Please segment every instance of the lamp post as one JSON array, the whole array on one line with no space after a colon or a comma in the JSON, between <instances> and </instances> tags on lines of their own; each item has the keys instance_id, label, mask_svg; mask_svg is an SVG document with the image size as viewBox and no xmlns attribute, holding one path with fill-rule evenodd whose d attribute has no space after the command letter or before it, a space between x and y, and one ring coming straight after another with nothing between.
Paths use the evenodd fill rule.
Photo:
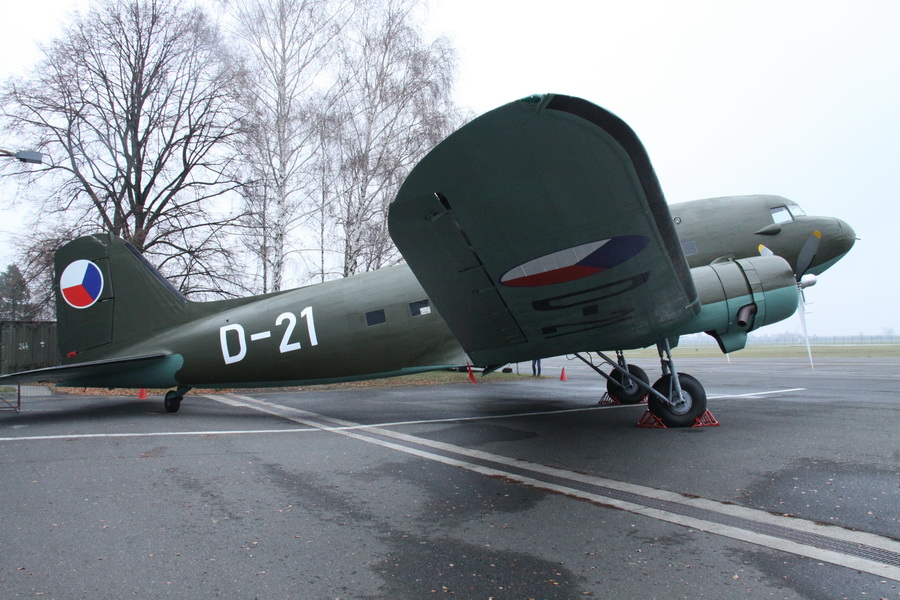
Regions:
<instances>
[{"instance_id":1,"label":"lamp post","mask_svg":"<svg viewBox=\"0 0 900 600\"><path fill-rule=\"evenodd\" d=\"M0 150L0 157L7 157L14 158L22 162L34 164L42 164L42 154L37 152L29 151L23 151L13 152L6 150Z\"/></svg>"}]
</instances>

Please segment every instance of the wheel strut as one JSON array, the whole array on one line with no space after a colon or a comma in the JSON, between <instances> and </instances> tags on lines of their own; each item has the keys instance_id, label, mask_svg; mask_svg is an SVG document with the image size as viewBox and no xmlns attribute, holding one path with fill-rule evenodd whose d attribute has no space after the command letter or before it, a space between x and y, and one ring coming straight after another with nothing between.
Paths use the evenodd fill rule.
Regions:
<instances>
[{"instance_id":1,"label":"wheel strut","mask_svg":"<svg viewBox=\"0 0 900 600\"><path fill-rule=\"evenodd\" d=\"M671 383L673 391L673 395L664 399L669 405L674 405L672 398L679 398L683 395L680 383L679 375L674 367L674 363L672 357L670 344L667 338L661 342L657 343L657 349L661 364L662 377L671 376Z\"/></svg>"},{"instance_id":2,"label":"wheel strut","mask_svg":"<svg viewBox=\"0 0 900 600\"><path fill-rule=\"evenodd\" d=\"M668 427L692 427L706 412L706 393L699 381L689 375L677 372L672 357L670 344L668 340L664 340L656 344L661 364L662 376L653 386L654 390L660 393L652 395L648 403L648 410Z\"/></svg>"},{"instance_id":3,"label":"wheel strut","mask_svg":"<svg viewBox=\"0 0 900 600\"><path fill-rule=\"evenodd\" d=\"M607 393L611 396L620 395L630 399L642 398L643 394L635 396L636 390L646 391L648 396L648 410L667 427L691 427L706 413L706 393L699 381L687 374L676 372L669 341L665 339L656 345L660 360L662 375L651 387L643 372L634 365L628 365L622 352L617 350L615 361L601 352L596 352L603 362L612 367L611 375L606 373L592 361L590 355L586 357L579 353L574 353L577 357L608 381L608 390L613 389L616 393Z\"/></svg>"}]
</instances>

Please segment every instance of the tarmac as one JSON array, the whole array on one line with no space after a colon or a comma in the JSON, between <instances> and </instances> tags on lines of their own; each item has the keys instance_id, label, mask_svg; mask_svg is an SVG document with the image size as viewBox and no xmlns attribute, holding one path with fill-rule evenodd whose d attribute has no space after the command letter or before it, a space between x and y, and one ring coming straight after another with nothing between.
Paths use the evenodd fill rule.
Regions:
<instances>
[{"instance_id":1,"label":"tarmac","mask_svg":"<svg viewBox=\"0 0 900 600\"><path fill-rule=\"evenodd\" d=\"M543 361L543 378L498 382L489 375L472 384L188 395L177 414L165 413L161 398L25 395L21 412L0 411L0 519L0 595L4 598L308 598L377 599L449 597L480 599L666 598L900 599L900 358L818 359L815 370L800 359L740 359L679 359L677 367L702 381L718 426L681 429L648 429L635 427L646 407L599 405L606 381L582 364L561 358ZM654 360L637 361L652 377L659 376Z\"/></svg>"}]
</instances>

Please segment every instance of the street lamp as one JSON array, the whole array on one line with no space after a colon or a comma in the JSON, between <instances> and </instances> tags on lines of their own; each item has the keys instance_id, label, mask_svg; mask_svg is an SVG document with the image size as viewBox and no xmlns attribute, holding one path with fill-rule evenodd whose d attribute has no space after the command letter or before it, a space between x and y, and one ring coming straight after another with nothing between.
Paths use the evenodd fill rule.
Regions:
<instances>
[{"instance_id":1,"label":"street lamp","mask_svg":"<svg viewBox=\"0 0 900 600\"><path fill-rule=\"evenodd\" d=\"M37 152L29 151L24 151L12 152L5 150L0 150L0 157L8 157L15 158L22 162L36 164L42 164L42 154Z\"/></svg>"}]
</instances>

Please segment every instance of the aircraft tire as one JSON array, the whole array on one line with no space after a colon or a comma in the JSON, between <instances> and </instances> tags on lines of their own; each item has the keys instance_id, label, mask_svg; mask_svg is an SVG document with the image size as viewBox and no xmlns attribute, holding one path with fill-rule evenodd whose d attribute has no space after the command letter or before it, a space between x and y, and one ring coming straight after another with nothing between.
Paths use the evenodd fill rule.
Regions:
<instances>
[{"instance_id":1,"label":"aircraft tire","mask_svg":"<svg viewBox=\"0 0 900 600\"><path fill-rule=\"evenodd\" d=\"M659 399L654 395L650 395L648 401L648 409L661 420L668 427L691 427L701 415L705 413L707 406L707 400L704 388L696 378L686 374L678 373L679 382L682 390L682 400L675 408ZM671 390L670 389L671 375L665 375L653 384L653 389L670 398Z\"/></svg>"},{"instance_id":2,"label":"aircraft tire","mask_svg":"<svg viewBox=\"0 0 900 600\"><path fill-rule=\"evenodd\" d=\"M648 394L647 390L627 379L620 371L613 369L607 382L607 392L609 396L615 399L622 404L636 404L642 401ZM649 378L645 371L636 365L628 364L628 370L631 375L639 379L649 385Z\"/></svg>"},{"instance_id":3,"label":"aircraft tire","mask_svg":"<svg viewBox=\"0 0 900 600\"><path fill-rule=\"evenodd\" d=\"M170 391L165 394L164 400L164 405L166 412L173 413L178 412L182 398L183 397L176 392L178 391Z\"/></svg>"}]
</instances>

